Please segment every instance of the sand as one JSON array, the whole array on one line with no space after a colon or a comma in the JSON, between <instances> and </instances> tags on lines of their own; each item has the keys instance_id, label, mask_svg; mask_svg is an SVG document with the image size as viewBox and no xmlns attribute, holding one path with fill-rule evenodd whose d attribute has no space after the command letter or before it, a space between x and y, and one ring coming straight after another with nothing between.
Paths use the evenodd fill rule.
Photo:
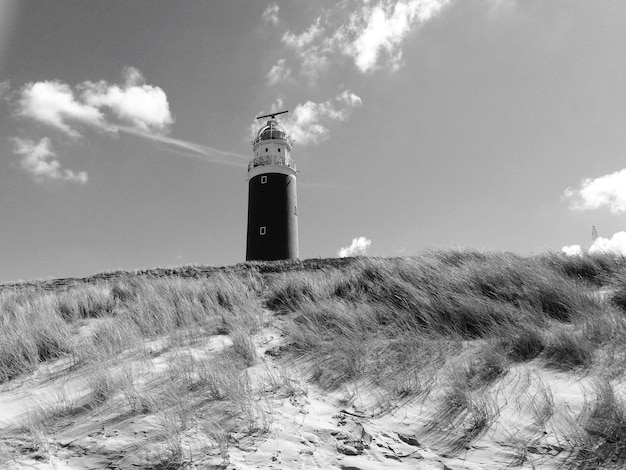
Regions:
<instances>
[{"instance_id":1,"label":"sand","mask_svg":"<svg viewBox=\"0 0 626 470\"><path fill-rule=\"evenodd\" d=\"M0 386L0 467L11 469L189 468L260 469L449 469L556 468L577 450L580 418L585 411L591 385L586 377L548 370L538 361L516 366L485 390L479 392L468 409L446 421L441 411L452 368L442 368L422 394L395 397L368 382L349 383L334 390L324 390L311 380L307 365L277 354L265 354L283 343L277 320L253 337L259 360L246 371L252 390L227 433L211 419L233 403L203 402L186 414L174 409L133 409L128 400L132 395L121 390L99 406L80 406L88 401L92 390L84 368L72 368L68 358L40 365L37 370ZM148 357L123 359L117 367L133 374L132 387L147 387L154 397L167 392L168 365L176 354L183 353L206 362L232 344L230 338L221 334L178 349L165 346L167 337L151 343L153 353ZM57 410L55 417L43 419L44 410ZM202 397L203 391L198 389L192 397Z\"/></svg>"}]
</instances>

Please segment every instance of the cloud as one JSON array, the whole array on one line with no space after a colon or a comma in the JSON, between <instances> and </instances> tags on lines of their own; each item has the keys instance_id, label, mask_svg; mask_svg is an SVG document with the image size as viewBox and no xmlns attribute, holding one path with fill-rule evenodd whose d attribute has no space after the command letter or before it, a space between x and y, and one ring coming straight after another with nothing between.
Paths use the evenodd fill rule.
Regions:
<instances>
[{"instance_id":1,"label":"cloud","mask_svg":"<svg viewBox=\"0 0 626 470\"><path fill-rule=\"evenodd\" d=\"M291 75L291 70L286 64L286 59L283 58L278 61L270 70L267 75L268 85L272 86L289 79Z\"/></svg>"},{"instance_id":2,"label":"cloud","mask_svg":"<svg viewBox=\"0 0 626 470\"><path fill-rule=\"evenodd\" d=\"M327 56L332 51L331 38L324 36L325 27L321 26L322 17L318 17L316 21L308 27L309 28L299 35L287 31L283 36L282 41L285 46L293 51L300 62L300 72L309 79L312 84L316 81L317 77L325 71L329 65L329 60Z\"/></svg>"},{"instance_id":3,"label":"cloud","mask_svg":"<svg viewBox=\"0 0 626 470\"><path fill-rule=\"evenodd\" d=\"M593 242L588 251L589 254L605 254L622 256L626 256L626 232L621 231L616 233L609 239L601 237L597 237ZM569 245L563 247L561 251L569 256L582 256L584 252L580 245Z\"/></svg>"},{"instance_id":4,"label":"cloud","mask_svg":"<svg viewBox=\"0 0 626 470\"><path fill-rule=\"evenodd\" d=\"M147 84L141 72L135 67L126 67L123 71L121 84L110 84L103 80L96 82L85 81L73 88L59 81L43 81L25 84L14 97L8 96L6 100L14 106L16 115L29 118L52 127L73 138L80 138L85 127L106 131L115 134L121 132L157 142L166 150L182 156L208 162L245 167L250 157L191 142L165 136L174 120L171 114L166 94L161 88ZM60 167L50 139L46 137L37 143L32 140L17 138L13 139L15 153L21 157L21 167L38 181L53 180L86 183L88 179L85 172L76 173ZM0 99L9 92L9 82L0 82Z\"/></svg>"},{"instance_id":5,"label":"cloud","mask_svg":"<svg viewBox=\"0 0 626 470\"><path fill-rule=\"evenodd\" d=\"M108 108L119 119L132 125L139 130L163 132L173 123L166 94L161 88L144 84L144 79L140 71L132 67L127 67L124 71L125 84L121 86L117 85L109 85L105 80L96 83L86 82L81 85L83 101L94 108Z\"/></svg>"},{"instance_id":6,"label":"cloud","mask_svg":"<svg viewBox=\"0 0 626 470\"><path fill-rule=\"evenodd\" d=\"M351 245L347 247L341 248L338 253L338 256L342 258L346 257L357 256L361 256L365 255L367 250L372 242L368 239L362 236L353 239Z\"/></svg>"},{"instance_id":7,"label":"cloud","mask_svg":"<svg viewBox=\"0 0 626 470\"><path fill-rule=\"evenodd\" d=\"M220 150L212 147L161 135L147 133L133 128L120 126L118 131L148 139L165 145L167 149L184 156L195 159L207 162L225 164L240 167L247 167L247 162L252 158L248 155L242 155L237 153Z\"/></svg>"},{"instance_id":8,"label":"cloud","mask_svg":"<svg viewBox=\"0 0 626 470\"><path fill-rule=\"evenodd\" d=\"M115 132L116 126L122 123L129 124L139 130L154 132L165 132L173 120L166 95L161 88L145 84L140 71L132 67L127 67L123 72L124 81L123 85L111 85L104 81L96 82L84 82L76 87L79 97L69 85L58 81L45 81L27 84L21 90L19 96L17 114L51 126L76 139L81 136L77 126L87 125L104 130Z\"/></svg>"},{"instance_id":9,"label":"cloud","mask_svg":"<svg viewBox=\"0 0 626 470\"><path fill-rule=\"evenodd\" d=\"M72 182L83 184L87 183L88 177L87 172L81 172L75 173L71 170L61 168L59 161L55 159L56 155L52 150L50 139L44 137L37 143L29 139L13 138L14 152L21 157L20 165L22 169L33 176L37 182L43 182L48 180Z\"/></svg>"},{"instance_id":10,"label":"cloud","mask_svg":"<svg viewBox=\"0 0 626 470\"><path fill-rule=\"evenodd\" d=\"M569 246L564 246L561 250L562 252L568 256L581 256L583 255L583 251L580 245L567 245Z\"/></svg>"},{"instance_id":11,"label":"cloud","mask_svg":"<svg viewBox=\"0 0 626 470\"><path fill-rule=\"evenodd\" d=\"M99 110L76 100L73 90L66 84L56 81L44 81L35 83L29 83L22 88L18 104L18 115L28 117L56 128L73 137L79 137L80 133L71 126L75 123L79 122L101 127L105 125L104 117Z\"/></svg>"},{"instance_id":12,"label":"cloud","mask_svg":"<svg viewBox=\"0 0 626 470\"><path fill-rule=\"evenodd\" d=\"M609 254L626 256L626 232L622 231L614 234L610 239L599 237L595 240L589 250L589 254Z\"/></svg>"},{"instance_id":13,"label":"cloud","mask_svg":"<svg viewBox=\"0 0 626 470\"><path fill-rule=\"evenodd\" d=\"M626 212L626 168L619 171L593 179L589 178L584 179L581 183L580 189L575 189L567 188L563 193L562 198L569 201L570 209L575 210L582 211L598 209L604 207L608 207L610 212L614 214L621 214Z\"/></svg>"},{"instance_id":14,"label":"cloud","mask_svg":"<svg viewBox=\"0 0 626 470\"><path fill-rule=\"evenodd\" d=\"M348 90L344 90L343 92L339 94L336 98L339 102L341 102L350 107L357 107L362 105L362 101L360 97L353 93Z\"/></svg>"},{"instance_id":15,"label":"cloud","mask_svg":"<svg viewBox=\"0 0 626 470\"><path fill-rule=\"evenodd\" d=\"M288 132L291 138L298 144L302 146L321 143L329 137L330 132L327 126L331 121L340 122L346 120L349 116L353 108L358 107L362 104L361 98L346 89L332 100L317 103L310 101L297 105L294 110L283 119L281 123Z\"/></svg>"},{"instance_id":16,"label":"cloud","mask_svg":"<svg viewBox=\"0 0 626 470\"><path fill-rule=\"evenodd\" d=\"M279 23L279 19L278 15L279 11L279 5L276 3L270 3L262 13L262 18L265 24L271 24L275 26Z\"/></svg>"},{"instance_id":17,"label":"cloud","mask_svg":"<svg viewBox=\"0 0 626 470\"><path fill-rule=\"evenodd\" d=\"M11 81L8 80L0 82L0 100L5 98L8 94L10 90L10 82Z\"/></svg>"},{"instance_id":18,"label":"cloud","mask_svg":"<svg viewBox=\"0 0 626 470\"><path fill-rule=\"evenodd\" d=\"M380 1L370 7L366 6L350 17L350 21L343 34L339 35L339 43L343 53L352 57L358 69L362 72L368 72L377 68L382 56L386 55L393 69L397 69L401 61L403 43L406 37L415 27L424 23L437 16L449 0L409 0L407 1Z\"/></svg>"},{"instance_id":19,"label":"cloud","mask_svg":"<svg viewBox=\"0 0 626 470\"><path fill-rule=\"evenodd\" d=\"M321 17L318 17L314 23L309 26L309 28L299 35L287 31L282 38L282 42L287 46L299 52L301 52L307 48L313 46L317 40L322 37L322 33L324 32L324 28L320 25Z\"/></svg>"},{"instance_id":20,"label":"cloud","mask_svg":"<svg viewBox=\"0 0 626 470\"><path fill-rule=\"evenodd\" d=\"M331 58L343 55L351 59L360 72L369 73L386 66L395 71L401 66L403 46L409 34L421 26L439 15L451 0L388 0L368 1L350 0L338 3L316 19L304 32L297 34L287 31L282 38L283 45L294 52L295 57L300 63L300 72L314 81L319 74L329 67Z\"/></svg>"}]
</instances>

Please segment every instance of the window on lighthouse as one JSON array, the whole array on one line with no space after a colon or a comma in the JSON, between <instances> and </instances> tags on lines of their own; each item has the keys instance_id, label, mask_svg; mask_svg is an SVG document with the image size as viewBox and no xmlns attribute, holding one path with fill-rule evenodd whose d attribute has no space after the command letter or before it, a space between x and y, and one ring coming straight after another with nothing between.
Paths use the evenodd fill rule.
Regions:
<instances>
[{"instance_id":1,"label":"window on lighthouse","mask_svg":"<svg viewBox=\"0 0 626 470\"><path fill-rule=\"evenodd\" d=\"M266 226L261 226L259 232L261 236L262 234L262 236L266 234Z\"/></svg>"},{"instance_id":2,"label":"window on lighthouse","mask_svg":"<svg viewBox=\"0 0 626 470\"><path fill-rule=\"evenodd\" d=\"M263 176L261 176L261 184L263 184L267 183L267 176L265 175Z\"/></svg>"}]
</instances>

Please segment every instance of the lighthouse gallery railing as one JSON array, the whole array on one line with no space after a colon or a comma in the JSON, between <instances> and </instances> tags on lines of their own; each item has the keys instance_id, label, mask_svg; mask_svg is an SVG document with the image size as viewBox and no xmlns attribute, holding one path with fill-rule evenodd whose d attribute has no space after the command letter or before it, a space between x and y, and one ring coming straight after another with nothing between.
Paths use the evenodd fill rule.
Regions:
<instances>
[{"instance_id":1,"label":"lighthouse gallery railing","mask_svg":"<svg viewBox=\"0 0 626 470\"><path fill-rule=\"evenodd\" d=\"M262 156L254 159L249 163L248 167L248 171L254 168L259 166L270 165L282 165L287 166L291 168L296 172L296 164L291 158L282 156Z\"/></svg>"}]
</instances>

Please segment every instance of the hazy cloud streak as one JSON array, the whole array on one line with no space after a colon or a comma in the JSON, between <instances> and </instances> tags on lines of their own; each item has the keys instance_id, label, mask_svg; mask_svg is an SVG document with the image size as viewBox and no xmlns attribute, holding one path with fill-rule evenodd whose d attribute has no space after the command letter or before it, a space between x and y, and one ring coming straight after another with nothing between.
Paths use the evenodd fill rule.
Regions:
<instances>
[{"instance_id":1,"label":"hazy cloud streak","mask_svg":"<svg viewBox=\"0 0 626 470\"><path fill-rule=\"evenodd\" d=\"M165 144L167 150L189 157L206 162L225 164L233 166L242 167L248 166L246 162L252 157L236 153L220 150L212 147L166 136L152 134L128 127L118 126L116 129L121 132L133 135L160 143Z\"/></svg>"}]
</instances>

